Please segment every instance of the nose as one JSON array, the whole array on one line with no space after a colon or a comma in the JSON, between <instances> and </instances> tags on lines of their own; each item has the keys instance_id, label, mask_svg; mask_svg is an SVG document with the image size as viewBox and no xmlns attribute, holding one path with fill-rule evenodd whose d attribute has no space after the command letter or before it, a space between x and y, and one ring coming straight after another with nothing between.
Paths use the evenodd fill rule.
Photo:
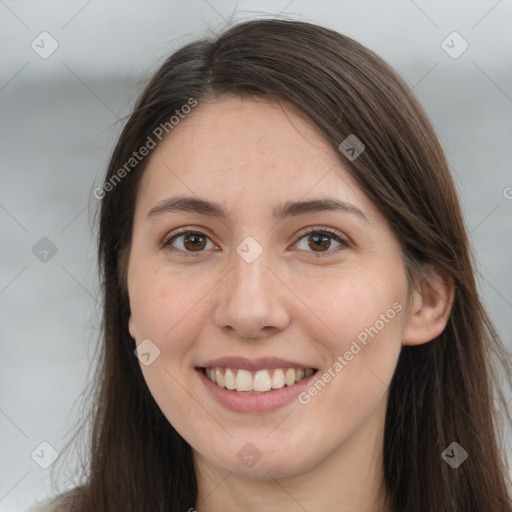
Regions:
<instances>
[{"instance_id":1,"label":"nose","mask_svg":"<svg viewBox=\"0 0 512 512\"><path fill-rule=\"evenodd\" d=\"M256 339L270 336L284 330L290 322L290 316L283 284L277 279L274 272L270 270L267 259L262 255L255 261L249 264L236 254L234 266L225 278L218 291L217 297L218 301L214 313L214 322L218 327L227 332L245 338Z\"/></svg>"}]
</instances>

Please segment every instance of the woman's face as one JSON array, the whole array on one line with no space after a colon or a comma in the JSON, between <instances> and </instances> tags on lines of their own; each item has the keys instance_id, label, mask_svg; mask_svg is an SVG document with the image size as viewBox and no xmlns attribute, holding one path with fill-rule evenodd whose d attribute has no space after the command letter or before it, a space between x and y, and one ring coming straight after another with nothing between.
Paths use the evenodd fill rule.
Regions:
<instances>
[{"instance_id":1,"label":"woman's face","mask_svg":"<svg viewBox=\"0 0 512 512\"><path fill-rule=\"evenodd\" d=\"M196 459L212 467L263 478L291 476L308 470L329 458L363 444L375 446L382 434L389 384L396 366L407 321L407 280L399 243L388 223L343 167L337 154L308 123L278 103L224 96L213 102L199 105L173 129L152 154L141 181L137 199L128 274L131 313L129 328L139 347L140 365L151 394L168 420L195 450Z\"/></svg>"}]
</instances>

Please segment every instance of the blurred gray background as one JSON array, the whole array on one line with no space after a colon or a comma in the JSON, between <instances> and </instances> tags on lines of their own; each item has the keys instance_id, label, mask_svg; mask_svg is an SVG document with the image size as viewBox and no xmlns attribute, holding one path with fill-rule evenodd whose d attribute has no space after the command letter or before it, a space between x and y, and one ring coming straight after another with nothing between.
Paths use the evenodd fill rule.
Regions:
<instances>
[{"instance_id":1,"label":"blurred gray background","mask_svg":"<svg viewBox=\"0 0 512 512\"><path fill-rule=\"evenodd\" d=\"M512 1L506 0L289 1L237 1L232 0L138 1L72 0L63 2L0 0L0 120L1 175L0 200L1 247L0 288L0 512L25 511L31 504L51 494L56 483L52 475L52 447L59 453L70 436L79 411L80 397L92 366L99 325L98 285L96 279L94 216L98 203L90 192L99 184L114 143L141 85L171 51L198 37L246 18L281 15L324 24L357 39L391 63L413 88L436 127L455 176L477 262L481 294L506 345L512 350L512 220L512 30ZM72 461L58 481L63 488L73 486Z\"/></svg>"}]
</instances>

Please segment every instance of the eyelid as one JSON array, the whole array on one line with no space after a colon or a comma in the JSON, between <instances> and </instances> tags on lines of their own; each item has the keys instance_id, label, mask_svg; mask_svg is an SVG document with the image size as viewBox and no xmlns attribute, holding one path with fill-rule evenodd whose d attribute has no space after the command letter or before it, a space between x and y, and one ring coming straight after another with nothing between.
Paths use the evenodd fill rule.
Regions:
<instances>
[{"instance_id":1,"label":"eyelid","mask_svg":"<svg viewBox=\"0 0 512 512\"><path fill-rule=\"evenodd\" d=\"M351 242L349 238L337 229L325 226L309 226L302 229L297 235L297 239L293 245L295 245L307 235L314 233L326 234L343 245L335 249L331 250L317 252L313 251L306 251L306 254L315 257L325 257L337 254L348 246L351 246Z\"/></svg>"},{"instance_id":2,"label":"eyelid","mask_svg":"<svg viewBox=\"0 0 512 512\"><path fill-rule=\"evenodd\" d=\"M178 228L174 230L170 233L165 236L160 246L161 249L179 253L186 256L198 257L204 254L207 251L184 251L176 248L171 245L171 241L172 241L176 238L185 234L197 234L203 236L207 238L218 248L219 244L218 244L212 239L211 235L207 233L209 230L203 227L197 228L190 226L183 226L185 227Z\"/></svg>"},{"instance_id":3,"label":"eyelid","mask_svg":"<svg viewBox=\"0 0 512 512\"><path fill-rule=\"evenodd\" d=\"M298 240L311 233L327 233L335 237L339 238L339 240L348 244L350 239L340 231L334 228L326 226L318 226L314 225L312 226L308 226L299 231L300 232L296 235Z\"/></svg>"}]
</instances>

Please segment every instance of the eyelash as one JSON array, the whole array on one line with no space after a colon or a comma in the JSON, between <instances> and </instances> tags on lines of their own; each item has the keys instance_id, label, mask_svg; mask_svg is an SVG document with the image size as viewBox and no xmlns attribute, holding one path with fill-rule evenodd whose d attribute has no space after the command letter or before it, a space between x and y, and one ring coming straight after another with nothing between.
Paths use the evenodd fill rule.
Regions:
<instances>
[{"instance_id":1,"label":"eyelash","mask_svg":"<svg viewBox=\"0 0 512 512\"><path fill-rule=\"evenodd\" d=\"M346 237L336 230L326 227L319 228L311 229L307 231L300 233L297 240L294 245L307 236L314 234L320 234L327 235L342 245L333 250L329 250L322 252L306 251L312 253L316 257L325 257L336 254L349 245L349 243ZM211 240L207 235L199 231L192 230L186 227L178 230L170 234L163 242L161 248L164 249L170 250L171 252L183 254L187 257L199 257L206 251L185 251L174 248L171 244L175 239L182 235L193 234L203 236Z\"/></svg>"}]
</instances>

